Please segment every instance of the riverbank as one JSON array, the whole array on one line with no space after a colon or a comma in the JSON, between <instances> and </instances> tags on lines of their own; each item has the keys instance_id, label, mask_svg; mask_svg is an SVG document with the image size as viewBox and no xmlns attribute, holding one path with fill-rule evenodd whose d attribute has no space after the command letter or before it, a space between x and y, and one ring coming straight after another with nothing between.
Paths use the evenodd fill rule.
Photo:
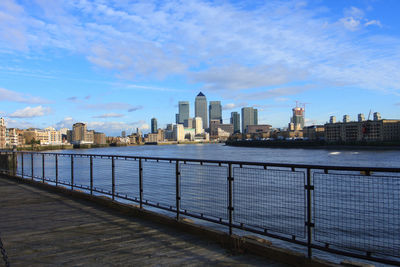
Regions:
<instances>
[{"instance_id":1,"label":"riverbank","mask_svg":"<svg viewBox=\"0 0 400 267\"><path fill-rule=\"evenodd\" d=\"M276 140L272 141L268 140L236 140L234 141L226 141L226 146L251 147L278 148L297 149L314 149L337 150L400 150L400 142L384 142L364 143L360 142L348 143L329 143L322 141L315 141L293 140L289 141L283 140Z\"/></svg>"}]
</instances>

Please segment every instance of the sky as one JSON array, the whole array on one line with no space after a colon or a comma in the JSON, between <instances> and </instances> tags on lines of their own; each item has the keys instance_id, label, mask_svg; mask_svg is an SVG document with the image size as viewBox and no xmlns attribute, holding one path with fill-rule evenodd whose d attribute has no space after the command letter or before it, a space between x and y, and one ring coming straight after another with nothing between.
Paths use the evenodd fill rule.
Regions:
<instances>
[{"instance_id":1,"label":"sky","mask_svg":"<svg viewBox=\"0 0 400 267\"><path fill-rule=\"evenodd\" d=\"M369 113L380 112L383 118L400 120L400 0L311 0L285 1L271 0L235 1L221 0L213 1L191 0L180 1L78 0L0 0L0 116L6 119L7 127L26 128L64 127L71 128L74 122L86 122L89 128L117 137L123 129L129 134L139 128L144 132L148 131L151 117L157 118L159 128L175 121L175 115L178 111L178 101L190 101L190 116L194 117L194 98L201 90L209 101L221 100L224 123L229 123L230 113L246 106L259 108L259 124L270 124L274 127L286 127L297 101L305 106L306 125L323 124L333 115L340 121L345 113L355 120L358 113L364 113L367 119Z\"/></svg>"}]
</instances>

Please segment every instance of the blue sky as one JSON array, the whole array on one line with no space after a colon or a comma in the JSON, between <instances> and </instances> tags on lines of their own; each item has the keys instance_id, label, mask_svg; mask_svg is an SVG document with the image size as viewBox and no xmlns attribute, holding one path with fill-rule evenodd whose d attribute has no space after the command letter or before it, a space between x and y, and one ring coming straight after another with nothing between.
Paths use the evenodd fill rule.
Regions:
<instances>
[{"instance_id":1,"label":"blue sky","mask_svg":"<svg viewBox=\"0 0 400 267\"><path fill-rule=\"evenodd\" d=\"M358 113L380 112L383 118L400 118L400 18L397 13L400 8L400 0L364 0L254 1L210 1L190 0L186 1L70 0L58 1L36 0L28 1L0 0L0 115L6 118L8 127L71 127L72 123L80 121L88 123L89 128L111 135L119 135L122 130L132 131L139 127L146 133L152 117L157 117L160 126L174 122L178 101L185 100L191 102L191 116L194 116L194 99L200 90L211 100L222 101L224 122L229 123L230 112L239 110L245 105L259 108L259 122L282 128L287 125L296 102L306 103L306 124L325 123L332 114L340 120L345 113L356 119Z\"/></svg>"}]
</instances>

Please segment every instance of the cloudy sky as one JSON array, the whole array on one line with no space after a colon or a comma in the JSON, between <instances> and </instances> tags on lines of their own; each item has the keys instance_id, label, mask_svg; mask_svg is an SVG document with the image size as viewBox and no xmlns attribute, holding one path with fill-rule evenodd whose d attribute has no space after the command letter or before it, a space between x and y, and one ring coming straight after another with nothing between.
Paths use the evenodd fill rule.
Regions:
<instances>
[{"instance_id":1,"label":"cloudy sky","mask_svg":"<svg viewBox=\"0 0 400 267\"><path fill-rule=\"evenodd\" d=\"M194 99L200 90L211 100L220 100L224 106L223 117L225 122L229 122L230 112L239 110L245 105L259 108L259 123L267 123L277 127L287 126L291 115L291 109L297 102L306 103L306 116L308 124L326 122L332 114L340 120L345 113L355 119L358 113L380 112L383 118L400 118L400 0L360 0L236 1L221 0L215 1L187 0L183 1L77 0L17 0L0 0L0 115L6 118L8 127L71 127L72 123L80 121L89 123L89 128L117 136L122 129L130 132L138 127L146 131L152 117L157 117L160 127L175 121L178 100L191 102L191 116L194 116Z\"/></svg>"}]
</instances>

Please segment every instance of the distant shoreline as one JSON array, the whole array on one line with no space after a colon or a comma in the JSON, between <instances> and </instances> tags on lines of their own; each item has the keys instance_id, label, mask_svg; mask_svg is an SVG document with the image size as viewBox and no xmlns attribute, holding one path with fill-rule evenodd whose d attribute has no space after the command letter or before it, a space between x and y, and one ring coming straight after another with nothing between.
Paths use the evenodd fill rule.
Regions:
<instances>
[{"instance_id":1,"label":"distant shoreline","mask_svg":"<svg viewBox=\"0 0 400 267\"><path fill-rule=\"evenodd\" d=\"M353 143L349 144L339 143L327 143L323 141L303 141L295 140L291 141L279 140L275 141L261 140L238 140L234 141L226 141L226 146L252 147L269 148L276 148L299 149L315 149L338 150L355 150L353 149L362 150L400 150L400 142L382 143Z\"/></svg>"}]
</instances>

